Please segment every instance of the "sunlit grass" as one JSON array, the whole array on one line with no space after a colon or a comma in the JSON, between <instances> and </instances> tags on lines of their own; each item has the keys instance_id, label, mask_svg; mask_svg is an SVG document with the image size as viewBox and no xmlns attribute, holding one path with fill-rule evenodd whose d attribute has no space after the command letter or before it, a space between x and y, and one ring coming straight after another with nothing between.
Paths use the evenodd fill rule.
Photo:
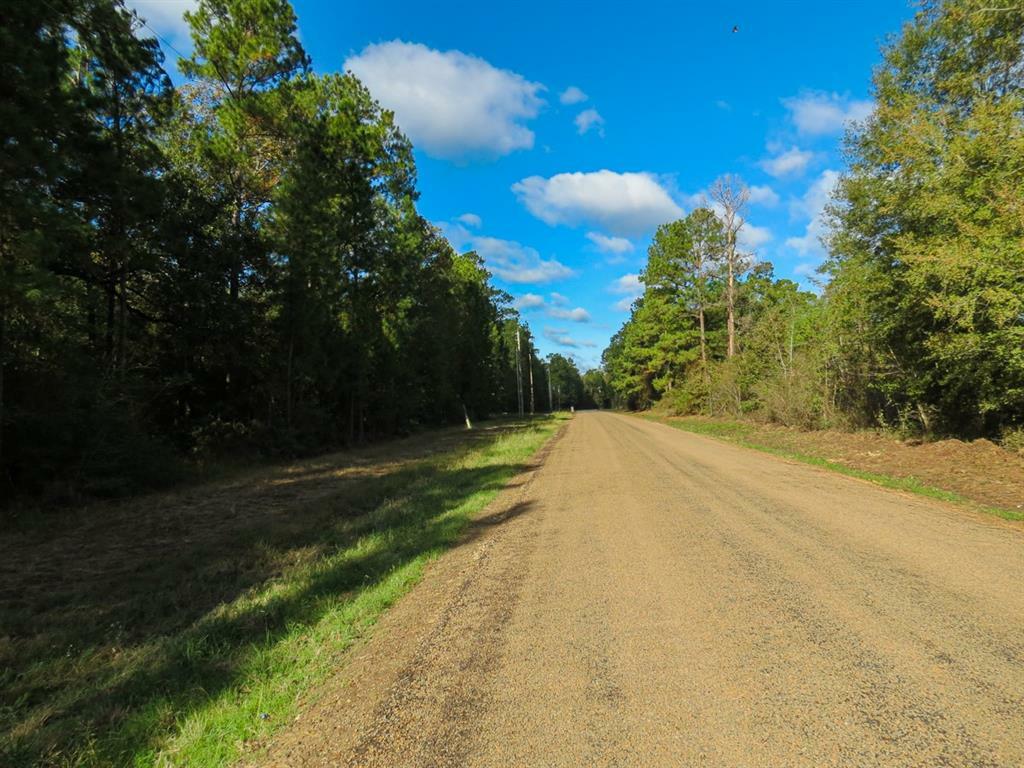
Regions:
<instances>
[{"instance_id":1,"label":"sunlit grass","mask_svg":"<svg viewBox=\"0 0 1024 768\"><path fill-rule=\"evenodd\" d=\"M14 689L0 701L0 764L14 766L154 765L223 766L239 757L248 741L267 736L294 715L299 697L337 668L345 650L374 624L383 611L421 579L424 566L456 541L472 517L485 507L559 426L560 419L540 419L499 432L481 443L405 464L400 470L367 480L319 503L327 506L308 518L318 529L306 532L299 547L293 530L279 542L269 537L244 550L279 563L278 573L214 608L183 629L120 645L116 641L73 643L66 654L32 654L47 638L39 638L4 655L18 665L0 680ZM204 579L201 562L173 571L174 579ZM53 628L63 638L74 637L74 626ZM146 601L146 594L133 594L131 600Z\"/></svg>"}]
</instances>

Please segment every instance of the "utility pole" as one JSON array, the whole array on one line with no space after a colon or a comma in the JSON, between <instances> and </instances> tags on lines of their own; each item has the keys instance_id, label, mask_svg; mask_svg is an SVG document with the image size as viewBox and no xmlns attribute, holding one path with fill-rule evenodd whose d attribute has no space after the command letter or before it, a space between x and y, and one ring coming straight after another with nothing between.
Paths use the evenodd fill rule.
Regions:
<instances>
[{"instance_id":1,"label":"utility pole","mask_svg":"<svg viewBox=\"0 0 1024 768\"><path fill-rule=\"evenodd\" d=\"M553 404L551 383L550 374L550 363L546 366L547 380L547 385L549 401L549 413L553 413Z\"/></svg>"},{"instance_id":2,"label":"utility pole","mask_svg":"<svg viewBox=\"0 0 1024 768\"><path fill-rule=\"evenodd\" d=\"M524 414L524 401L522 375L521 344L521 337L520 328L517 323L517 349L516 364L517 386L518 412L521 418Z\"/></svg>"},{"instance_id":3,"label":"utility pole","mask_svg":"<svg viewBox=\"0 0 1024 768\"><path fill-rule=\"evenodd\" d=\"M535 395L534 384L533 367L532 363L533 359L532 348L532 343L528 338L528 358L529 376L530 398L530 415L533 416L535 412Z\"/></svg>"}]
</instances>

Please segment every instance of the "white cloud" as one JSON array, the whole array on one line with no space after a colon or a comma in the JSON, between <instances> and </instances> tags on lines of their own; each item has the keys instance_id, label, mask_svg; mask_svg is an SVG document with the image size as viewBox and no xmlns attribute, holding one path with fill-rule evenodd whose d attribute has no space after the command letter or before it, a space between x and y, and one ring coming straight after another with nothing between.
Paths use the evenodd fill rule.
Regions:
<instances>
[{"instance_id":1,"label":"white cloud","mask_svg":"<svg viewBox=\"0 0 1024 768\"><path fill-rule=\"evenodd\" d=\"M596 347L596 344L592 341L576 339L568 335L566 330L557 328L545 327L543 334L547 339L560 346L569 348L592 347Z\"/></svg>"},{"instance_id":2,"label":"white cloud","mask_svg":"<svg viewBox=\"0 0 1024 768\"><path fill-rule=\"evenodd\" d=\"M802 197L790 203L790 210L795 217L799 217L812 219L819 216L830 200L840 177L840 172L832 169L826 169L819 176L808 188Z\"/></svg>"},{"instance_id":3,"label":"white cloud","mask_svg":"<svg viewBox=\"0 0 1024 768\"><path fill-rule=\"evenodd\" d=\"M473 237L472 246L483 258L488 268L495 276L512 283L545 283L570 277L574 274L572 270L554 259L544 260L535 249L524 246L517 242L490 237Z\"/></svg>"},{"instance_id":4,"label":"white cloud","mask_svg":"<svg viewBox=\"0 0 1024 768\"><path fill-rule=\"evenodd\" d=\"M559 99L561 104L566 105L571 105L584 102L589 98L581 89L576 86L569 86L566 90L561 93Z\"/></svg>"},{"instance_id":5,"label":"white cloud","mask_svg":"<svg viewBox=\"0 0 1024 768\"><path fill-rule=\"evenodd\" d=\"M604 119L596 109L591 108L583 111L578 114L574 120L578 134L583 135L587 133L590 129L596 126L598 134L602 137L604 136Z\"/></svg>"},{"instance_id":6,"label":"white cloud","mask_svg":"<svg viewBox=\"0 0 1024 768\"><path fill-rule=\"evenodd\" d=\"M184 45L190 42L190 29L183 17L184 12L195 10L199 0L126 0L127 7L136 11L141 18L158 34L169 39L174 44ZM143 29L140 34L150 36L149 30Z\"/></svg>"},{"instance_id":7,"label":"white cloud","mask_svg":"<svg viewBox=\"0 0 1024 768\"><path fill-rule=\"evenodd\" d=\"M544 86L527 80L517 73L497 68L480 58L455 50L442 52L419 44L395 41L370 45L344 63L344 68L357 75L384 107L394 111L398 123L417 146L433 156L451 159L464 159L475 156L496 157L534 146L534 134L524 123L535 117L544 102L538 95Z\"/></svg>"},{"instance_id":8,"label":"white cloud","mask_svg":"<svg viewBox=\"0 0 1024 768\"><path fill-rule=\"evenodd\" d=\"M540 295L531 293L527 293L518 298L514 304L515 307L522 310L533 309L545 306L544 298Z\"/></svg>"},{"instance_id":9,"label":"white cloud","mask_svg":"<svg viewBox=\"0 0 1024 768\"><path fill-rule=\"evenodd\" d=\"M824 214L825 208L830 201L840 177L840 172L830 169L824 171L810 186L801 198L791 203L791 210L795 216L810 219L803 235L788 238L785 242L786 246L795 250L802 256L814 255L819 257L825 254L821 239L828 232Z\"/></svg>"},{"instance_id":10,"label":"white cloud","mask_svg":"<svg viewBox=\"0 0 1024 768\"><path fill-rule=\"evenodd\" d=\"M630 273L622 276L613 282L608 289L611 293L619 294L624 296L612 306L616 311L625 312L629 311L635 299L642 295L644 291L644 287L637 273Z\"/></svg>"},{"instance_id":11,"label":"white cloud","mask_svg":"<svg viewBox=\"0 0 1024 768\"><path fill-rule=\"evenodd\" d=\"M745 250L752 251L769 242L773 239L773 233L767 228L753 225L745 221L743 226L738 233L737 240L738 245Z\"/></svg>"},{"instance_id":12,"label":"white cloud","mask_svg":"<svg viewBox=\"0 0 1024 768\"><path fill-rule=\"evenodd\" d=\"M724 111L731 111L732 108L730 103L725 100L720 99L715 101L715 106L720 109Z\"/></svg>"},{"instance_id":13,"label":"white cloud","mask_svg":"<svg viewBox=\"0 0 1024 768\"><path fill-rule=\"evenodd\" d=\"M814 158L814 152L800 149L794 146L788 150L761 161L760 165L766 172L774 177L781 177L802 174Z\"/></svg>"},{"instance_id":14,"label":"white cloud","mask_svg":"<svg viewBox=\"0 0 1024 768\"><path fill-rule=\"evenodd\" d=\"M753 185L749 187L749 200L752 205L761 205L765 207L775 207L779 202L779 196L770 186L764 185Z\"/></svg>"},{"instance_id":15,"label":"white cloud","mask_svg":"<svg viewBox=\"0 0 1024 768\"><path fill-rule=\"evenodd\" d=\"M863 120L871 114L874 106L871 100L851 100L848 95L831 94L822 92L808 91L798 96L782 100L800 134L807 135L826 135L840 132L848 122Z\"/></svg>"},{"instance_id":16,"label":"white cloud","mask_svg":"<svg viewBox=\"0 0 1024 768\"><path fill-rule=\"evenodd\" d=\"M592 242L600 252L620 255L633 251L635 247L631 241L625 238L609 236L596 232L591 231L586 233L586 238Z\"/></svg>"},{"instance_id":17,"label":"white cloud","mask_svg":"<svg viewBox=\"0 0 1024 768\"><path fill-rule=\"evenodd\" d=\"M464 226L442 222L438 226L456 249L462 250L469 249L476 251L484 260L486 268L495 276L510 283L530 283L541 284L568 278L574 275L574 271L555 259L546 260L534 249L514 241L485 236L469 232Z\"/></svg>"},{"instance_id":18,"label":"white cloud","mask_svg":"<svg viewBox=\"0 0 1024 768\"><path fill-rule=\"evenodd\" d=\"M590 313L582 307L568 308L569 298L559 293L553 292L549 294L550 302L545 301L544 297L538 294L526 293L515 302L515 308L523 310L536 310L543 309L548 316L557 319L581 323L590 322L591 318Z\"/></svg>"},{"instance_id":19,"label":"white cloud","mask_svg":"<svg viewBox=\"0 0 1024 768\"><path fill-rule=\"evenodd\" d=\"M613 282L609 288L611 292L619 294L627 294L631 296L638 296L643 293L644 287L640 280L639 273L629 273L622 276Z\"/></svg>"},{"instance_id":20,"label":"white cloud","mask_svg":"<svg viewBox=\"0 0 1024 768\"><path fill-rule=\"evenodd\" d=\"M531 176L513 185L511 189L533 215L551 225L566 224L571 226L586 222L594 222L616 235L637 235L682 215L682 211L656 177L649 173L620 173L607 170L594 172L562 173L549 178Z\"/></svg>"},{"instance_id":21,"label":"white cloud","mask_svg":"<svg viewBox=\"0 0 1024 768\"><path fill-rule=\"evenodd\" d=\"M548 307L547 314L552 318L572 321L582 323L589 322L591 318L589 312L585 309L581 307L570 309L559 307Z\"/></svg>"},{"instance_id":22,"label":"white cloud","mask_svg":"<svg viewBox=\"0 0 1024 768\"><path fill-rule=\"evenodd\" d=\"M482 218L476 214L470 213L465 213L459 216L455 219L469 227L476 228L480 228L482 225Z\"/></svg>"}]
</instances>

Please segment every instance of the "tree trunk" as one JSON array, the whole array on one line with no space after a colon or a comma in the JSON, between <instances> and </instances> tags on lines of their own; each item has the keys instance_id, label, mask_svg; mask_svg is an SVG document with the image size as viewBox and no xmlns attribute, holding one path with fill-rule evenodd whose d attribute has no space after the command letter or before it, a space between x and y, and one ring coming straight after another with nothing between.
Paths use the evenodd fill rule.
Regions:
<instances>
[{"instance_id":1,"label":"tree trunk","mask_svg":"<svg viewBox=\"0 0 1024 768\"><path fill-rule=\"evenodd\" d=\"M117 364L119 375L123 378L126 366L126 355L125 351L126 343L126 336L127 300L126 293L127 287L126 270L123 264L119 270L118 313L118 332L117 355Z\"/></svg>"},{"instance_id":2,"label":"tree trunk","mask_svg":"<svg viewBox=\"0 0 1024 768\"><path fill-rule=\"evenodd\" d=\"M736 351L735 334L735 246L731 232L729 236L728 253L727 257L728 263L727 302L727 323L728 343L727 356L730 358L734 356Z\"/></svg>"},{"instance_id":3,"label":"tree trunk","mask_svg":"<svg viewBox=\"0 0 1024 768\"><path fill-rule=\"evenodd\" d=\"M534 381L532 361L532 344L528 345L529 373L530 399L530 415L533 416L535 412L535 404Z\"/></svg>"},{"instance_id":4,"label":"tree trunk","mask_svg":"<svg viewBox=\"0 0 1024 768\"><path fill-rule=\"evenodd\" d=\"M116 291L113 277L108 277L105 283L106 300L107 304L106 311L105 344L105 354L108 366L115 364L114 336L116 297Z\"/></svg>"},{"instance_id":5,"label":"tree trunk","mask_svg":"<svg viewBox=\"0 0 1024 768\"><path fill-rule=\"evenodd\" d=\"M706 337L705 320L705 314L703 305L700 305L698 309L700 340L700 352L702 364L706 372L707 366Z\"/></svg>"},{"instance_id":6,"label":"tree trunk","mask_svg":"<svg viewBox=\"0 0 1024 768\"><path fill-rule=\"evenodd\" d=\"M0 296L0 468L3 468L3 458L4 410L4 376L6 360L6 320L7 308L6 301Z\"/></svg>"},{"instance_id":7,"label":"tree trunk","mask_svg":"<svg viewBox=\"0 0 1024 768\"><path fill-rule=\"evenodd\" d=\"M232 222L234 241L231 258L229 281L229 290L230 298L233 304L238 301L239 295L241 264L241 201L236 199L232 216Z\"/></svg>"},{"instance_id":8,"label":"tree trunk","mask_svg":"<svg viewBox=\"0 0 1024 768\"><path fill-rule=\"evenodd\" d=\"M356 412L355 401L355 394L354 392L350 394L349 401L349 413L348 436L347 443L348 447L352 447L354 444L355 430L355 416Z\"/></svg>"},{"instance_id":9,"label":"tree trunk","mask_svg":"<svg viewBox=\"0 0 1024 768\"><path fill-rule=\"evenodd\" d=\"M289 337L289 344L287 360L286 383L286 422L287 428L290 434L292 427L293 389L292 381L293 377L294 333Z\"/></svg>"}]
</instances>

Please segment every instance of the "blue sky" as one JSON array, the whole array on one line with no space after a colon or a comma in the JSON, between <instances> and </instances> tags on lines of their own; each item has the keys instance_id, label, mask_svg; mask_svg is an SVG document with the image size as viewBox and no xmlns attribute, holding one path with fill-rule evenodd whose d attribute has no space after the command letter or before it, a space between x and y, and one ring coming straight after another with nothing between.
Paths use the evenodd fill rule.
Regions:
<instances>
[{"instance_id":1,"label":"blue sky","mask_svg":"<svg viewBox=\"0 0 1024 768\"><path fill-rule=\"evenodd\" d=\"M806 282L822 259L820 210L843 166L840 144L844 123L870 112L870 78L882 44L913 12L902 0L848 2L600 3L348 3L331 0L295 0L301 38L319 72L353 69L415 142L422 214L444 230L457 248L480 251L500 286L516 297L542 351L572 355L583 368L596 366L608 340L626 318L653 229L699 204L702 191L720 174L737 173L753 190L744 243L759 259L773 262L777 275ZM181 51L191 50L180 14L195 0L128 0L160 35ZM168 51L169 69L177 54Z\"/></svg>"}]
</instances>

